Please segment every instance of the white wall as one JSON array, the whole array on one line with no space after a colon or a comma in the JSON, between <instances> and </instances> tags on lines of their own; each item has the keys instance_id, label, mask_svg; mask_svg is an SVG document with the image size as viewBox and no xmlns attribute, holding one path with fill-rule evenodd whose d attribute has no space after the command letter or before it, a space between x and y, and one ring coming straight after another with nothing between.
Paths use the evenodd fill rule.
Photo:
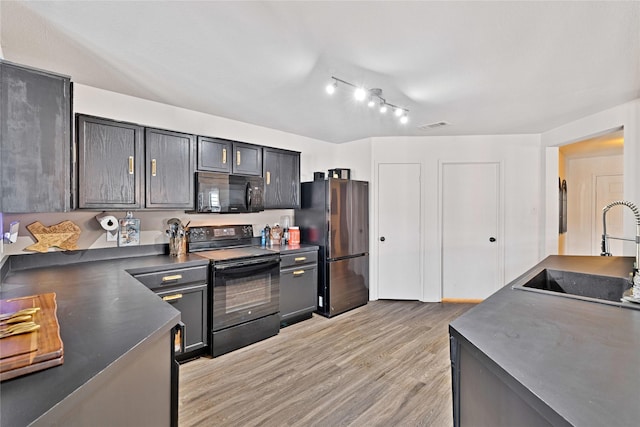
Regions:
<instances>
[{"instance_id":1,"label":"white wall","mask_svg":"<svg viewBox=\"0 0 640 427\"><path fill-rule=\"evenodd\" d=\"M637 167L640 163L640 98L632 101L571 122L552 130L542 133L541 138L543 147L556 147L575 142L623 128L624 132L624 153L623 157L624 181L624 198L640 206L640 172ZM545 215L545 226L540 230L544 233L539 236L541 254L544 256L557 253L558 243L557 226L554 233L552 225L557 212L546 208ZM557 181L557 156L554 164L552 159L548 155L543 169L545 188L542 203L546 200L550 200L551 192L557 190L549 184ZM635 236L635 223L625 215L624 230L625 236ZM633 243L625 243L624 248L624 255L635 256L635 247Z\"/></svg>"},{"instance_id":2,"label":"white wall","mask_svg":"<svg viewBox=\"0 0 640 427\"><path fill-rule=\"evenodd\" d=\"M503 224L504 236L502 243L505 255L503 278L508 282L539 261L538 242L540 223L539 219L541 158L540 139L538 135L496 135L488 136L372 138L372 181L375 187L378 164L391 162L400 163L421 163L422 172L422 193L423 207L422 218L423 256L423 300L428 301L439 301L441 292L441 256L439 214L441 208L438 204L439 196L438 164L443 161L478 162L500 162L504 168L501 172L504 200ZM378 285L375 274L371 274L371 299L377 299ZM376 263L377 249L377 239L373 238L371 246L372 264ZM377 223L372 223L372 235L377 237ZM375 192L371 208L376 209Z\"/></svg>"},{"instance_id":3,"label":"white wall","mask_svg":"<svg viewBox=\"0 0 640 427\"><path fill-rule=\"evenodd\" d=\"M351 179L365 181L371 181L372 173L371 174L372 143L372 138L367 138L361 140L353 141L348 143L336 145L334 162L336 167L344 167L351 168Z\"/></svg>"}]
</instances>

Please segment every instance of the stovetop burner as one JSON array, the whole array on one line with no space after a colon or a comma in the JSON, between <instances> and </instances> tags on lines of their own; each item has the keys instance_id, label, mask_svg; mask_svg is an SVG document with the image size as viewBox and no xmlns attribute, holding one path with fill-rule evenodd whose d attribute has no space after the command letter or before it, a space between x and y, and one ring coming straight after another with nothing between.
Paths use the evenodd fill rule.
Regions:
<instances>
[{"instance_id":1,"label":"stovetop burner","mask_svg":"<svg viewBox=\"0 0 640 427\"><path fill-rule=\"evenodd\" d=\"M197 252L197 255L204 257L213 261L221 261L233 259L248 258L273 255L277 255L277 253L271 250L252 247L236 247L238 248L219 249Z\"/></svg>"},{"instance_id":2,"label":"stovetop burner","mask_svg":"<svg viewBox=\"0 0 640 427\"><path fill-rule=\"evenodd\" d=\"M196 252L197 254L213 261L221 261L233 259L248 258L272 255L276 255L276 251L255 247L257 242L254 238L252 225L218 225L214 226L204 226L190 227L187 234L188 252Z\"/></svg>"}]
</instances>

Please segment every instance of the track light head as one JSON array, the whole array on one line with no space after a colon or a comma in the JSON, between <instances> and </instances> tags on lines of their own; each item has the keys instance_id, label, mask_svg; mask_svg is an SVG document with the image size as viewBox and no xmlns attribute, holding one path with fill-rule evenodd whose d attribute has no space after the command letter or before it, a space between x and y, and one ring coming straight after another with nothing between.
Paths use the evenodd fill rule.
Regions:
<instances>
[{"instance_id":1,"label":"track light head","mask_svg":"<svg viewBox=\"0 0 640 427\"><path fill-rule=\"evenodd\" d=\"M364 88L360 87L357 87L354 91L354 96L357 102L358 101L363 101L366 97L367 92Z\"/></svg>"},{"instance_id":2,"label":"track light head","mask_svg":"<svg viewBox=\"0 0 640 427\"><path fill-rule=\"evenodd\" d=\"M380 113L385 114L387 111L387 106L385 102L383 101L380 102L380 107L379 109Z\"/></svg>"},{"instance_id":3,"label":"track light head","mask_svg":"<svg viewBox=\"0 0 640 427\"><path fill-rule=\"evenodd\" d=\"M337 86L337 80L335 80L331 83L329 83L326 87L326 92L330 95L334 94L336 90Z\"/></svg>"},{"instance_id":4,"label":"track light head","mask_svg":"<svg viewBox=\"0 0 640 427\"><path fill-rule=\"evenodd\" d=\"M373 108L375 105L376 104L373 98L374 97L370 95L369 98L367 105L368 107Z\"/></svg>"}]
</instances>

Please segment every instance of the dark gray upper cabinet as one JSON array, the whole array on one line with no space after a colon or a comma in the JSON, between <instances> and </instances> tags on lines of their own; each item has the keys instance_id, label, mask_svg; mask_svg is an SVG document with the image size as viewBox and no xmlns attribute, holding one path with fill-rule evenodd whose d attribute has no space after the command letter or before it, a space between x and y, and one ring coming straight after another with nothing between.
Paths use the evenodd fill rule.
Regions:
<instances>
[{"instance_id":1,"label":"dark gray upper cabinet","mask_svg":"<svg viewBox=\"0 0 640 427\"><path fill-rule=\"evenodd\" d=\"M300 153L286 150L264 147L263 154L264 202L265 209L273 209L300 208Z\"/></svg>"},{"instance_id":2,"label":"dark gray upper cabinet","mask_svg":"<svg viewBox=\"0 0 640 427\"><path fill-rule=\"evenodd\" d=\"M198 154L197 169L203 171L211 171L218 172L260 176L262 173L262 147L256 145L218 138L198 136Z\"/></svg>"},{"instance_id":3,"label":"dark gray upper cabinet","mask_svg":"<svg viewBox=\"0 0 640 427\"><path fill-rule=\"evenodd\" d=\"M79 182L78 201L78 208L87 208L106 209L110 208L123 209L139 209L143 207L143 185L144 181L143 168L144 150L143 127L135 124L120 122L83 115L77 115L78 156L78 178Z\"/></svg>"},{"instance_id":4,"label":"dark gray upper cabinet","mask_svg":"<svg viewBox=\"0 0 640 427\"><path fill-rule=\"evenodd\" d=\"M210 171L226 173L231 173L232 152L232 141L223 139L200 136L198 136L197 146L198 156L197 169L203 171Z\"/></svg>"},{"instance_id":5,"label":"dark gray upper cabinet","mask_svg":"<svg viewBox=\"0 0 640 427\"><path fill-rule=\"evenodd\" d=\"M145 128L140 125L78 114L77 119L77 131L79 158L78 173L79 207L89 209L140 209L144 208L167 209L194 209L195 138L193 135L157 129Z\"/></svg>"},{"instance_id":6,"label":"dark gray upper cabinet","mask_svg":"<svg viewBox=\"0 0 640 427\"><path fill-rule=\"evenodd\" d=\"M250 144L233 141L233 148L232 171L235 174L262 176L262 147L257 145Z\"/></svg>"},{"instance_id":7,"label":"dark gray upper cabinet","mask_svg":"<svg viewBox=\"0 0 640 427\"><path fill-rule=\"evenodd\" d=\"M156 129L146 128L145 132L146 208L174 209L194 209L194 181L196 144L194 135Z\"/></svg>"},{"instance_id":8,"label":"dark gray upper cabinet","mask_svg":"<svg viewBox=\"0 0 640 427\"><path fill-rule=\"evenodd\" d=\"M72 184L71 105L71 85L70 78L6 62L0 60L0 182L0 212L9 213L52 212L66 212L73 208L72 199Z\"/></svg>"}]
</instances>

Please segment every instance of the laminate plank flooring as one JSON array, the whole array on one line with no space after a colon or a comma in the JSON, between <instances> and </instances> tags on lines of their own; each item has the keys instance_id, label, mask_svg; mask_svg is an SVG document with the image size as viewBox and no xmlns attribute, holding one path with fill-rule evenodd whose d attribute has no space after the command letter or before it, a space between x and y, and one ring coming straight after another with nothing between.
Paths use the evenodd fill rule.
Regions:
<instances>
[{"instance_id":1,"label":"laminate plank flooring","mask_svg":"<svg viewBox=\"0 0 640 427\"><path fill-rule=\"evenodd\" d=\"M330 319L313 314L313 318L285 328L276 336L217 358L200 358L180 366L179 426L452 426L452 409L448 331L448 324L475 304L450 304L379 300Z\"/></svg>"}]
</instances>

